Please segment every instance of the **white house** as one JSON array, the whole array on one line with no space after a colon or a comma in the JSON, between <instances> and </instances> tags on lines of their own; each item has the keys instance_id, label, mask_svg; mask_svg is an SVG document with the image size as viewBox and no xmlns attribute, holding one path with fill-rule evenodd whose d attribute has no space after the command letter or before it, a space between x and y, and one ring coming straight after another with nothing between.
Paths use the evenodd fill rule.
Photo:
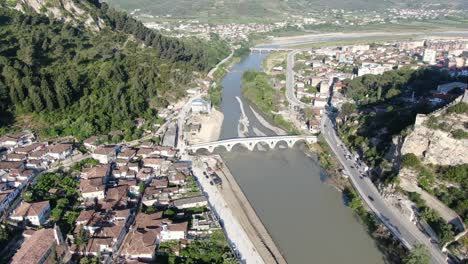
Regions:
<instances>
[{"instance_id":1,"label":"white house","mask_svg":"<svg viewBox=\"0 0 468 264\"><path fill-rule=\"evenodd\" d=\"M164 242L167 241L185 239L186 237L188 222L183 222L181 223L173 224L169 224L163 223L161 226L162 229L160 233L160 241Z\"/></svg>"},{"instance_id":2,"label":"white house","mask_svg":"<svg viewBox=\"0 0 468 264\"><path fill-rule=\"evenodd\" d=\"M94 179L90 180L86 179L81 179L80 182L80 190L83 200L87 201L95 199L101 200L105 198L105 185L103 184L101 179Z\"/></svg>"},{"instance_id":3,"label":"white house","mask_svg":"<svg viewBox=\"0 0 468 264\"><path fill-rule=\"evenodd\" d=\"M73 150L73 145L69 143L59 143L49 147L48 151L48 155L53 159L58 160L63 160L67 158L72 154Z\"/></svg>"},{"instance_id":4,"label":"white house","mask_svg":"<svg viewBox=\"0 0 468 264\"><path fill-rule=\"evenodd\" d=\"M97 160L102 164L106 164L110 163L116 159L116 147L114 146L101 146L103 147L98 147L92 154L92 158Z\"/></svg>"},{"instance_id":5,"label":"white house","mask_svg":"<svg viewBox=\"0 0 468 264\"><path fill-rule=\"evenodd\" d=\"M154 168L152 169L156 172L158 172L160 171L162 166L165 161L164 159L156 158L146 158L142 160L143 162L143 166L145 167Z\"/></svg>"},{"instance_id":6,"label":"white house","mask_svg":"<svg viewBox=\"0 0 468 264\"><path fill-rule=\"evenodd\" d=\"M197 113L211 113L211 103L200 98L195 98L197 99L193 99L191 103L191 108L192 112Z\"/></svg>"},{"instance_id":7,"label":"white house","mask_svg":"<svg viewBox=\"0 0 468 264\"><path fill-rule=\"evenodd\" d=\"M321 108L326 106L327 105L327 101L325 99L321 98L317 97L319 98L315 98L314 103L314 107Z\"/></svg>"},{"instance_id":8,"label":"white house","mask_svg":"<svg viewBox=\"0 0 468 264\"><path fill-rule=\"evenodd\" d=\"M31 203L23 202L15 209L13 213L10 217L11 220L16 221L24 221L28 220L32 225L39 226L43 225L47 219L50 214L50 203L47 201L43 201L41 202Z\"/></svg>"},{"instance_id":9,"label":"white house","mask_svg":"<svg viewBox=\"0 0 468 264\"><path fill-rule=\"evenodd\" d=\"M184 209L196 207L200 207L208 205L208 202L205 196L201 195L200 196L196 196L187 198L184 198L176 200L173 201L173 205L179 209Z\"/></svg>"},{"instance_id":10,"label":"white house","mask_svg":"<svg viewBox=\"0 0 468 264\"><path fill-rule=\"evenodd\" d=\"M18 143L17 139L7 135L0 138L0 146L2 146L8 148L15 148L18 144Z\"/></svg>"}]
</instances>

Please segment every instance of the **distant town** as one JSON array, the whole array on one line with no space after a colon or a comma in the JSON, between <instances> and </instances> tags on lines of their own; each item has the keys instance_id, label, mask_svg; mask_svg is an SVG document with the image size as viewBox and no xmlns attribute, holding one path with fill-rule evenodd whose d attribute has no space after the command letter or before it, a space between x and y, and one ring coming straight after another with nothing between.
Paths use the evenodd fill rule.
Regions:
<instances>
[{"instance_id":1,"label":"distant town","mask_svg":"<svg viewBox=\"0 0 468 264\"><path fill-rule=\"evenodd\" d=\"M138 9L132 11L131 15L145 22L147 27L159 30L171 36L182 37L195 36L201 38L210 38L210 33L216 33L224 39L231 41L248 41L250 34L274 34L274 31L284 31L295 29L298 31L310 32L319 31L328 27L342 27L347 28L384 25L397 25L407 23L437 23L438 20L449 19L458 19L463 20L466 15L466 10L442 9L435 7L412 9L391 8L391 9L380 11L368 11L362 10L356 11L333 9L326 9L316 13L309 13L306 15L299 14L290 16L287 20L268 23L208 23L197 20L183 20L171 15L162 16L156 16L145 13L145 11Z\"/></svg>"}]
</instances>

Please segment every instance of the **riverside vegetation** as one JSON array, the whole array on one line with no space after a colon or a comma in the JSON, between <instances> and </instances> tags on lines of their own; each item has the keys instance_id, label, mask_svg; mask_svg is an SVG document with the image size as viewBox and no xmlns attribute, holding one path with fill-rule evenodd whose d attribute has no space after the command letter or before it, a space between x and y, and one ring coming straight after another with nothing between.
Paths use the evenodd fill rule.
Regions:
<instances>
[{"instance_id":1,"label":"riverside vegetation","mask_svg":"<svg viewBox=\"0 0 468 264\"><path fill-rule=\"evenodd\" d=\"M0 94L1 132L5 133L13 125L19 127L27 125L46 137L72 135L80 139L118 129L123 131L126 136L137 133L132 120L141 117L154 122L157 111L185 94L186 85L196 76L197 72L206 72L229 53L226 43L214 37L211 43L192 38L188 39L176 39L163 36L156 31L148 29L142 24L124 13L116 11L104 3L100 4L94 1L83 1L77 4L87 4L93 17L99 17L106 24L100 31L94 32L81 25L60 22L29 10L24 13L2 6L0 10L0 37L2 44L0 48Z\"/></svg>"},{"instance_id":2,"label":"riverside vegetation","mask_svg":"<svg viewBox=\"0 0 468 264\"><path fill-rule=\"evenodd\" d=\"M281 89L281 91L275 90L269 82L269 77L266 73L251 70L247 70L242 77L242 92L245 98L251 102L261 111L264 116L270 120L276 125L292 134L299 134L292 123L284 119L282 115L278 113L279 109L284 97L284 89Z\"/></svg>"}]
</instances>

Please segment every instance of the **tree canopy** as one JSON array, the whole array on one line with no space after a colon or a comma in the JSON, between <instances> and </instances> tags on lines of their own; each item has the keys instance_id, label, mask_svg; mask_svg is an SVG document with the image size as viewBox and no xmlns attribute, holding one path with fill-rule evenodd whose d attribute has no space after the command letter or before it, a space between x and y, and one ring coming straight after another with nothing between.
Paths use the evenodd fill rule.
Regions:
<instances>
[{"instance_id":1,"label":"tree canopy","mask_svg":"<svg viewBox=\"0 0 468 264\"><path fill-rule=\"evenodd\" d=\"M417 245L412 249L410 253L404 260L404 264L429 264L430 262L430 257L428 249L423 245Z\"/></svg>"},{"instance_id":2,"label":"tree canopy","mask_svg":"<svg viewBox=\"0 0 468 264\"><path fill-rule=\"evenodd\" d=\"M225 43L219 40L208 43L194 39L177 39L166 37L155 31L145 28L141 23L121 12L116 11L103 4L97 7L94 14L102 17L109 26L96 33L69 23L63 23L35 13L23 13L3 7L0 11L0 107L0 123L4 128L15 122L20 126L26 124L47 137L63 135L72 135L82 138L119 129L123 131L133 129L133 120L138 117L154 120L156 112L184 94L188 83L193 79L193 72L206 71L228 53Z\"/></svg>"}]
</instances>

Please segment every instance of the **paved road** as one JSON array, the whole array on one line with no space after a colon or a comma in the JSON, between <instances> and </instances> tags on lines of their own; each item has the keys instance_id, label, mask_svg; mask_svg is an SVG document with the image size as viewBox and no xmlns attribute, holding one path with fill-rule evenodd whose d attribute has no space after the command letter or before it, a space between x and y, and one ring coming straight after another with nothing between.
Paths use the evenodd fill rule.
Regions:
<instances>
[{"instance_id":1,"label":"paved road","mask_svg":"<svg viewBox=\"0 0 468 264\"><path fill-rule=\"evenodd\" d=\"M208 78L213 79L213 75L219 67L231 58L234 54L234 50L231 50L231 53L225 58L217 64L214 68L210 70L207 76Z\"/></svg>"},{"instance_id":2,"label":"paved road","mask_svg":"<svg viewBox=\"0 0 468 264\"><path fill-rule=\"evenodd\" d=\"M411 249L414 245L423 244L429 249L431 254L433 263L447 263L446 257L442 253L436 244L432 244L427 236L420 231L416 226L407 219L391 205L385 200L382 197L375 186L370 179L366 177L362 177L360 171L362 172L364 166L358 167L353 158L349 159L346 156L351 154L338 137L336 133L335 127L331 120L327 115L322 118L321 130L324 137L340 162L343 166L353 185L364 201L375 214L406 247Z\"/></svg>"},{"instance_id":3,"label":"paved road","mask_svg":"<svg viewBox=\"0 0 468 264\"><path fill-rule=\"evenodd\" d=\"M344 33L340 32L334 33L311 34L287 37L280 37L274 38L268 43L258 45L258 47L274 47L287 48L295 46L316 43L335 41L367 39L375 39L391 37L402 38L425 39L435 37L439 38L459 36L468 36L468 31L445 31L423 32L419 31L417 32L358 32Z\"/></svg>"},{"instance_id":4,"label":"paved road","mask_svg":"<svg viewBox=\"0 0 468 264\"><path fill-rule=\"evenodd\" d=\"M286 97L288 101L292 107L297 106L302 107L302 108L310 106L309 104L306 104L297 99L295 95L295 90L294 69L294 65L295 55L302 51L300 50L296 50L289 53L288 54L287 59L287 63L286 84Z\"/></svg>"}]
</instances>

